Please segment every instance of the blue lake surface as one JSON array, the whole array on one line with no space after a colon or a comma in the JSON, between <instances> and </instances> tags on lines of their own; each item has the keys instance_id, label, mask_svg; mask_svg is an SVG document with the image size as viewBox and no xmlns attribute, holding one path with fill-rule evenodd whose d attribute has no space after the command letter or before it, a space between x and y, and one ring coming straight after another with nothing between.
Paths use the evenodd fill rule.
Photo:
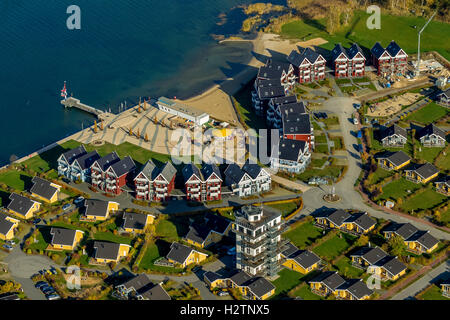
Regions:
<instances>
[{"instance_id":1,"label":"blue lake surface","mask_svg":"<svg viewBox=\"0 0 450 320\"><path fill-rule=\"evenodd\" d=\"M60 103L60 91L65 80L68 86L68 92L87 104L103 109L117 111L120 103L126 100L128 105L138 102L139 97L157 97L163 95L185 98L197 94L218 82L241 70L251 57L251 46L247 43L239 43L220 45L213 39L212 34L238 34L243 15L242 10L234 9L237 5L262 1L242 0L12 0L1 0L0 5L0 38L1 42L0 63L0 164L7 164L12 155L23 156L73 133L92 123L94 119L91 115L75 110L65 110ZM67 7L74 4L81 8L81 30L67 30ZM219 15L227 13L227 20L223 20ZM286 1L274 1L281 4Z\"/></svg>"}]
</instances>

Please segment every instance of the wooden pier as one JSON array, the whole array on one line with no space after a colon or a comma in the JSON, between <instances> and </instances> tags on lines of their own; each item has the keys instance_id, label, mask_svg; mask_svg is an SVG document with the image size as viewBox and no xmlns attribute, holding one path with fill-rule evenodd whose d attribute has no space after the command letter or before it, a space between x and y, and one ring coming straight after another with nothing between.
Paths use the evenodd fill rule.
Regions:
<instances>
[{"instance_id":1,"label":"wooden pier","mask_svg":"<svg viewBox=\"0 0 450 320\"><path fill-rule=\"evenodd\" d=\"M68 97L67 99L63 100L61 100L61 104L65 106L67 108L74 107L89 113L93 114L99 118L102 116L100 115L105 115L108 113L106 112L98 109L82 103L81 104L80 100L73 97Z\"/></svg>"}]
</instances>

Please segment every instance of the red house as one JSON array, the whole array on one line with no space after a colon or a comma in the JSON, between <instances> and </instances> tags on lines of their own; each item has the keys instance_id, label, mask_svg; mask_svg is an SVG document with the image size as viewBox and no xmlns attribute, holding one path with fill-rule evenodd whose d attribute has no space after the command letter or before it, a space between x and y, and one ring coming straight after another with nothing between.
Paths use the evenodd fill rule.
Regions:
<instances>
[{"instance_id":1,"label":"red house","mask_svg":"<svg viewBox=\"0 0 450 320\"><path fill-rule=\"evenodd\" d=\"M185 185L186 199L189 201L202 201L202 193L203 177L199 168L191 163L185 166L182 170Z\"/></svg>"},{"instance_id":2,"label":"red house","mask_svg":"<svg viewBox=\"0 0 450 320\"><path fill-rule=\"evenodd\" d=\"M319 81L325 79L325 69L326 61L321 54L316 52L310 48L302 49L304 48L299 48L300 52L295 50L293 50L287 59L294 67L295 73L298 79L298 83L307 83L315 81Z\"/></svg>"},{"instance_id":3,"label":"red house","mask_svg":"<svg viewBox=\"0 0 450 320\"><path fill-rule=\"evenodd\" d=\"M335 71L335 78L348 78L363 77L365 73L365 64L366 60L363 53L362 49L355 43L347 50L340 44L336 44L335 48L332 51L332 59L333 67Z\"/></svg>"},{"instance_id":4,"label":"red house","mask_svg":"<svg viewBox=\"0 0 450 320\"><path fill-rule=\"evenodd\" d=\"M309 114L287 114L289 115L282 114L282 120L283 124L282 133L284 139L297 140L304 141L309 144L310 153L314 148L314 140L313 129L311 123Z\"/></svg>"},{"instance_id":5,"label":"red house","mask_svg":"<svg viewBox=\"0 0 450 320\"><path fill-rule=\"evenodd\" d=\"M188 201L206 201L221 200L221 191L222 181L219 169L215 164L204 164L201 171L196 165L188 164L182 169L184 178L186 197Z\"/></svg>"},{"instance_id":6,"label":"red house","mask_svg":"<svg viewBox=\"0 0 450 320\"><path fill-rule=\"evenodd\" d=\"M118 195L122 192L122 188L128 183L130 182L131 178L134 174L136 167L134 162L131 157L128 156L123 159L113 164L108 168L106 172L105 187L105 191L108 193Z\"/></svg>"},{"instance_id":7,"label":"red house","mask_svg":"<svg viewBox=\"0 0 450 320\"><path fill-rule=\"evenodd\" d=\"M100 190L106 191L106 172L112 164L113 164L121 160L120 159L116 152L113 152L99 159L92 164L90 168L91 170L91 182L93 187Z\"/></svg>"},{"instance_id":8,"label":"red house","mask_svg":"<svg viewBox=\"0 0 450 320\"><path fill-rule=\"evenodd\" d=\"M146 200L148 201L153 199L154 195L153 181L156 176L158 170L154 163L150 159L136 176L134 179L135 189L135 195L136 199L141 200Z\"/></svg>"},{"instance_id":9,"label":"red house","mask_svg":"<svg viewBox=\"0 0 450 320\"><path fill-rule=\"evenodd\" d=\"M377 70L378 75L385 77L395 74L404 74L406 69L408 56L400 46L393 40L392 41L385 50L378 41L371 49L372 59L372 63Z\"/></svg>"},{"instance_id":10,"label":"red house","mask_svg":"<svg viewBox=\"0 0 450 320\"><path fill-rule=\"evenodd\" d=\"M171 162L167 162L156 176L153 182L153 188L154 192L153 201L167 201L169 198L171 193L174 188L175 183L175 179L177 171Z\"/></svg>"},{"instance_id":11,"label":"red house","mask_svg":"<svg viewBox=\"0 0 450 320\"><path fill-rule=\"evenodd\" d=\"M202 173L204 181L203 185L205 192L202 194L207 197L202 199L207 201L220 200L221 198L221 192L223 180L222 179L219 168L214 164L204 164L202 168Z\"/></svg>"}]
</instances>

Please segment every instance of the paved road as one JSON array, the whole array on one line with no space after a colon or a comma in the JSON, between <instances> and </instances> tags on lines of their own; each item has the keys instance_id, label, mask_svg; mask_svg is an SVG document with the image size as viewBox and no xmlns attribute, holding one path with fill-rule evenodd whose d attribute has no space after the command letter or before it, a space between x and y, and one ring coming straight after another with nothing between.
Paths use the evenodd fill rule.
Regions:
<instances>
[{"instance_id":1,"label":"paved road","mask_svg":"<svg viewBox=\"0 0 450 320\"><path fill-rule=\"evenodd\" d=\"M413 299L418 293L424 289L429 285L438 281L442 279L450 279L450 260L448 260L443 263L434 269L433 269L409 286L392 297L391 300L398 300Z\"/></svg>"},{"instance_id":2,"label":"paved road","mask_svg":"<svg viewBox=\"0 0 450 320\"><path fill-rule=\"evenodd\" d=\"M323 200L323 196L331 192L331 186L324 186L310 189L303 194L304 208L301 213L314 213L317 209L326 208L355 209L367 212L377 218L389 219L399 223L404 223L409 222L418 228L424 230L429 230L432 235L440 239L450 240L450 234L418 221L414 221L405 217L400 216L373 209L373 208L365 204L359 192L354 189L354 184L360 174L362 165L359 153L355 147L358 145L356 135L351 134L359 129L349 120L354 112L353 103L358 103L360 102L352 98L342 97L335 97L326 101L323 105L323 111L328 111L333 112L338 115L340 121L344 143L347 152L348 162L348 170L343 179L335 185L336 192L342 199L340 202L331 204Z\"/></svg>"}]
</instances>

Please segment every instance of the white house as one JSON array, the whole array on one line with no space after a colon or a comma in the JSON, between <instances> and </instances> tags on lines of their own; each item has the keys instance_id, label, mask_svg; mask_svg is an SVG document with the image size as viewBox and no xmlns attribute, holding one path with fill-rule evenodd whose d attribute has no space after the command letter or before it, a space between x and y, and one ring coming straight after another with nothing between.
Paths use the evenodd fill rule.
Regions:
<instances>
[{"instance_id":1,"label":"white house","mask_svg":"<svg viewBox=\"0 0 450 320\"><path fill-rule=\"evenodd\" d=\"M276 152L272 152L271 159L271 169L278 170L293 173L299 173L303 172L311 161L311 154L309 150L308 144L304 141L298 140L291 140L281 139L279 145L278 154L273 154Z\"/></svg>"},{"instance_id":2,"label":"white house","mask_svg":"<svg viewBox=\"0 0 450 320\"><path fill-rule=\"evenodd\" d=\"M209 114L202 111L168 98L164 97L160 97L156 103L159 109L160 110L188 120L195 124L197 126L201 126L209 121Z\"/></svg>"}]
</instances>

